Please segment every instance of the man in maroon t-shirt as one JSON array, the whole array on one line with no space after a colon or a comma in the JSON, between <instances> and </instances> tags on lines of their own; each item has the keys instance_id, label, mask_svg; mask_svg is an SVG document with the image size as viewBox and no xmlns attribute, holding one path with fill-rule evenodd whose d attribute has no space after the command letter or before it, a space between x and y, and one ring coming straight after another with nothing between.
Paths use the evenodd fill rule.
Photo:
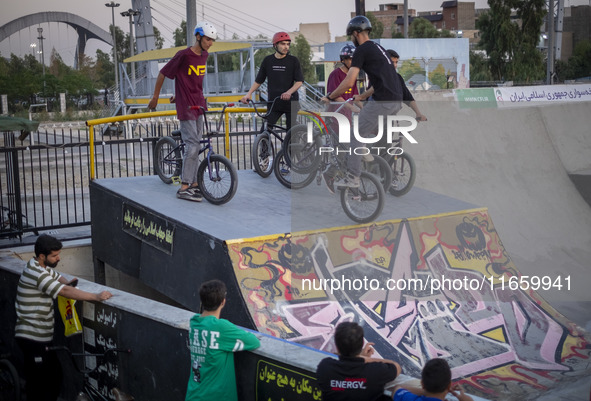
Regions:
<instances>
[{"instance_id":1,"label":"man in maroon t-shirt","mask_svg":"<svg viewBox=\"0 0 591 401\"><path fill-rule=\"evenodd\" d=\"M327 82L327 92L333 92L345 78L352 64L352 59L355 48L352 44L347 44L340 49L340 60L342 65L332 71ZM357 87L355 84L338 97L332 100L336 102L344 102L353 97L359 94ZM339 112L344 115L351 121L352 110L353 106L348 105L342 108ZM339 105L333 105L331 104L328 111L334 111L341 106Z\"/></svg>"},{"instance_id":2,"label":"man in maroon t-shirt","mask_svg":"<svg viewBox=\"0 0 591 401\"><path fill-rule=\"evenodd\" d=\"M349 70L352 64L352 59L355 49L354 45L347 44L341 48L339 53L341 65L333 70L329 76L327 83L327 92L329 93L335 90L346 77ZM333 112L340 110L337 112L347 117L351 124L352 120L352 113L360 111L358 107L351 104L346 104L343 108L341 104L329 104L326 111ZM334 194L335 193L334 184L334 179L337 168L331 165L323 174L326 185L329 191ZM359 95L357 85L353 84L348 90L333 100L336 102L344 102ZM339 133L338 123L335 118L328 118L327 122L333 131Z\"/></svg>"},{"instance_id":3,"label":"man in maroon t-shirt","mask_svg":"<svg viewBox=\"0 0 591 401\"><path fill-rule=\"evenodd\" d=\"M156 82L153 96L148 105L148 109L155 109L158 103L159 95L165 78L175 79L175 95L170 101L176 103L177 117L180 122L181 137L185 145L185 155L181 177L181 187L177 192L177 198L199 202L203 199L197 183L197 174L199 163L199 156L200 142L203 131L204 114L201 109L189 110L190 106L201 106L206 109L206 103L203 93L203 83L206 70L206 65L209 49L217 37L217 31L213 25L205 20L196 25L194 32L196 40L192 46L180 51L161 69Z\"/></svg>"}]
</instances>

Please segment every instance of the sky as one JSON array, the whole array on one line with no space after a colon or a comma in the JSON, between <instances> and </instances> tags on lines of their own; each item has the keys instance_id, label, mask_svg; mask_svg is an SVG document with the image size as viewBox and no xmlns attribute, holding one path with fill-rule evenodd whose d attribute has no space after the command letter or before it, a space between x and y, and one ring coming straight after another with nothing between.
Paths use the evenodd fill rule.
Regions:
<instances>
[{"instance_id":1,"label":"sky","mask_svg":"<svg viewBox=\"0 0 591 401\"><path fill-rule=\"evenodd\" d=\"M253 37L260 33L270 37L276 30L294 31L298 29L300 23L328 22L332 39L336 35L343 35L346 25L355 6L355 0L299 0L295 1L275 0L196 0L197 8L197 18L208 20L216 26L220 34L230 39L235 32L240 38ZM0 0L0 26L22 16L45 11L60 11L76 14L107 30L112 20L111 8L105 6L106 0L20 0L16 1ZM151 0L152 14L155 26L159 29L165 40L165 48L173 45L173 32L185 17L185 0ZM64 24L51 23L40 25L43 29L45 62L48 63L51 50L55 48L66 64L72 65L76 47L76 35L73 29ZM12 52L22 57L26 52L34 54L40 49L31 47L32 42L39 48L37 28L31 27L22 30L0 43L0 54L6 57ZM115 8L115 23L127 34L129 30L129 21L127 17L122 17L119 13L131 8L131 0L119 0L120 7ZM443 0L409 0L409 8L419 11L439 10ZM93 57L97 49L110 52L109 46L96 40L90 40L87 45L86 53ZM380 4L404 1L365 0L366 11L378 10ZM565 6L585 4L589 4L590 0L564 0ZM487 7L487 0L473 0L477 9Z\"/></svg>"}]
</instances>

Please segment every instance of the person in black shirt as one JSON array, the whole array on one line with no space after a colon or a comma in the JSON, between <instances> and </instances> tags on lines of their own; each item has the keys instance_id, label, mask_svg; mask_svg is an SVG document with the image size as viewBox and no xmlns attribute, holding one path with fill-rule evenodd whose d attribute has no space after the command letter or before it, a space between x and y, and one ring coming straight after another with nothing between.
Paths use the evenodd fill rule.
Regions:
<instances>
[{"instance_id":1,"label":"person in black shirt","mask_svg":"<svg viewBox=\"0 0 591 401\"><path fill-rule=\"evenodd\" d=\"M364 16L355 16L348 24L346 34L350 35L356 49L353 55L352 64L345 78L337 88L322 99L325 102L330 102L337 98L354 84L361 70L367 74L374 90L372 100L364 106L359 116L358 130L361 137L368 138L366 142L370 145L379 141L377 136L380 119L388 115L395 115L401 108L401 102L403 98L403 92L399 78L393 65L384 48L369 39L369 34L372 28L369 19ZM353 135L350 144L353 149L347 160L348 174L341 180L335 182L335 188L340 189L347 187L359 187L359 179L361 167L361 157L353 150L362 144Z\"/></svg>"},{"instance_id":2,"label":"person in black shirt","mask_svg":"<svg viewBox=\"0 0 591 401\"><path fill-rule=\"evenodd\" d=\"M253 93L268 79L267 89L268 93L269 108L274 98L281 97L276 102L267 120L268 124L274 125L284 113L286 116L287 128L291 127L292 112L296 113L299 108L298 97L298 90L303 84L303 75L300 63L296 56L289 55L289 50L291 42L290 36L284 32L278 32L273 37L273 45L275 53L266 57L261 64L260 68L254 82L246 95L239 100L243 103L247 103L251 98Z\"/></svg>"},{"instance_id":3,"label":"person in black shirt","mask_svg":"<svg viewBox=\"0 0 591 401\"><path fill-rule=\"evenodd\" d=\"M384 394L386 384L393 381L401 372L400 365L392 360L372 358L373 350L371 342L363 346L364 338L363 328L354 322L343 322L338 325L335 332L334 339L340 359L326 358L321 361L317 368L317 380L322 393L322 401L361 401L386 400L392 400Z\"/></svg>"},{"instance_id":4,"label":"person in black shirt","mask_svg":"<svg viewBox=\"0 0 591 401\"><path fill-rule=\"evenodd\" d=\"M403 102L411 108L415 112L417 121L427 121L427 117L423 114L421 112L412 94L407 87L403 77L397 72L398 77L400 81L403 92ZM398 67L398 63L400 56L395 50L389 49L385 52L390 58L393 64L393 66L397 71ZM363 101L371 97L373 93L373 87L371 87L362 94L355 96L355 100Z\"/></svg>"}]
</instances>

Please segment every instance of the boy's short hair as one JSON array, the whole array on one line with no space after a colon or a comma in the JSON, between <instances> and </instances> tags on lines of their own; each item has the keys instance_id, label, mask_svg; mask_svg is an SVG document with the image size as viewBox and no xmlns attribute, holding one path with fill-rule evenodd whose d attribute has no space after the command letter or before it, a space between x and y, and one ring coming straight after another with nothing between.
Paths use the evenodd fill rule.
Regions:
<instances>
[{"instance_id":1,"label":"boy's short hair","mask_svg":"<svg viewBox=\"0 0 591 401\"><path fill-rule=\"evenodd\" d=\"M451 381L451 370L446 360L439 358L435 358L428 361L422 369L422 383L424 390L430 393L440 393L447 390Z\"/></svg>"},{"instance_id":2,"label":"boy's short hair","mask_svg":"<svg viewBox=\"0 0 591 401\"><path fill-rule=\"evenodd\" d=\"M34 248L35 256L38 257L42 254L48 256L52 252L61 250L63 246L60 240L56 238L46 234L42 234L36 240Z\"/></svg>"},{"instance_id":3,"label":"boy's short hair","mask_svg":"<svg viewBox=\"0 0 591 401\"><path fill-rule=\"evenodd\" d=\"M342 356L351 357L359 355L362 351L364 340L364 332L362 327L355 322L342 322L337 326L334 337L335 344L340 355Z\"/></svg>"},{"instance_id":4,"label":"boy's short hair","mask_svg":"<svg viewBox=\"0 0 591 401\"><path fill-rule=\"evenodd\" d=\"M400 58L399 54L394 50L390 49L386 50L387 55L391 58Z\"/></svg>"},{"instance_id":5,"label":"boy's short hair","mask_svg":"<svg viewBox=\"0 0 591 401\"><path fill-rule=\"evenodd\" d=\"M226 297L227 290L225 285L222 281L218 280L211 280L202 284L199 291L202 309L206 311L215 311L222 303Z\"/></svg>"}]
</instances>

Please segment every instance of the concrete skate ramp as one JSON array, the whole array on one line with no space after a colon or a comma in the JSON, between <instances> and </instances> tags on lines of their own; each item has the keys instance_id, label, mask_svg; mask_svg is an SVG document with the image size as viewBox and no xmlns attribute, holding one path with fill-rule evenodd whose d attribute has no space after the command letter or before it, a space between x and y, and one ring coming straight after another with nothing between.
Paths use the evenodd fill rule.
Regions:
<instances>
[{"instance_id":1,"label":"concrete skate ramp","mask_svg":"<svg viewBox=\"0 0 591 401\"><path fill-rule=\"evenodd\" d=\"M550 304L574 322L591 331L591 210L567 174L591 170L591 102L567 103L557 105L504 108L462 109L457 103L439 95L417 99L421 109L429 118L428 122L419 124L415 134L419 143L404 147L415 158L418 172L416 186L481 206L487 207L503 239L507 252L522 274L532 276L571 277L573 285L569 291L553 289L541 294Z\"/></svg>"},{"instance_id":2,"label":"concrete skate ramp","mask_svg":"<svg viewBox=\"0 0 591 401\"><path fill-rule=\"evenodd\" d=\"M525 280L531 285L528 290L515 289L521 275L503 246L487 209L483 208L418 218L386 221L366 226L355 226L241 240L227 241L237 281L251 316L259 331L333 353L334 327L341 321L358 321L364 328L366 339L374 344L379 355L399 361L406 374L420 378L420 369L429 358L444 357L451 365L454 379L463 384L468 392L489 399L507 400L536 399L548 391L560 391L589 376L589 336L554 309L539 295L547 286L569 285L564 281L544 279L544 283Z\"/></svg>"}]
</instances>

